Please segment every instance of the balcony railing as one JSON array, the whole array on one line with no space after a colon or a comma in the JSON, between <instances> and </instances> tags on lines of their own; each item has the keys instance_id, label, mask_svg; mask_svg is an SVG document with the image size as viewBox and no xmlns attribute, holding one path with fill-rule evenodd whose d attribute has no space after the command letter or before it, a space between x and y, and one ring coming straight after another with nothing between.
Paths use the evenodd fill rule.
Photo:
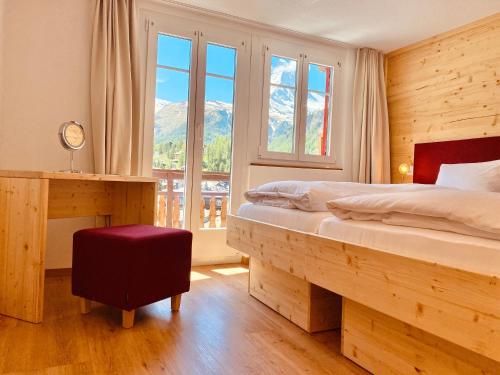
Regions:
<instances>
[{"instance_id":1,"label":"balcony railing","mask_svg":"<svg viewBox=\"0 0 500 375\"><path fill-rule=\"evenodd\" d=\"M178 170L153 169L153 176L160 179L160 187L158 193L158 205L157 210L156 225L165 227L182 228L185 217L184 202L184 171ZM226 226L227 208L229 193L229 173L202 172L202 182L209 181L227 184L227 188L221 191L211 190L202 190L199 211L201 228L222 228Z\"/></svg>"}]
</instances>

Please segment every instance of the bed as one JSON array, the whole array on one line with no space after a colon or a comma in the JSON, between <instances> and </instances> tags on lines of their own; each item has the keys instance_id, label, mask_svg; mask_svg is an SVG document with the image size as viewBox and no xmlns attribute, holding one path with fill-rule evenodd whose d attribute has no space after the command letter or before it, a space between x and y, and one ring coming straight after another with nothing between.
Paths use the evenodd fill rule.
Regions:
<instances>
[{"instance_id":1,"label":"bed","mask_svg":"<svg viewBox=\"0 0 500 375\"><path fill-rule=\"evenodd\" d=\"M304 232L314 233L317 234L321 224L324 219L331 218L332 215L328 212L307 212L296 209L289 209L251 204L253 203L244 203L238 210L238 216L253 220L288 228Z\"/></svg>"},{"instance_id":2,"label":"bed","mask_svg":"<svg viewBox=\"0 0 500 375\"><path fill-rule=\"evenodd\" d=\"M229 245L251 256L249 293L309 332L342 326L342 353L373 373L500 373L500 241L414 228L388 228L384 224L344 222L330 216L309 221L307 227L318 227L317 232L284 224L277 219L269 224L263 215L246 218L237 215L229 217L227 240ZM434 183L441 163L477 162L500 159L500 136L480 139L420 144L415 146L414 182Z\"/></svg>"}]
</instances>

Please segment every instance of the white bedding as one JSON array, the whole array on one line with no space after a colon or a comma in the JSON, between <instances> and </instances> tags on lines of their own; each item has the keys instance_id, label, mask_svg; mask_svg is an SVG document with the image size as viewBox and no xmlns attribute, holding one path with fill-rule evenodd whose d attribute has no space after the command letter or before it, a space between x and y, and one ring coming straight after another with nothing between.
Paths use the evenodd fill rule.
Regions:
<instances>
[{"instance_id":1,"label":"white bedding","mask_svg":"<svg viewBox=\"0 0 500 375\"><path fill-rule=\"evenodd\" d=\"M492 192L468 191L444 188L437 188L418 191L362 195L353 196L334 200L327 202L327 206L333 214L342 219L380 221L386 224L454 232L467 235L500 240L500 194Z\"/></svg>"},{"instance_id":2,"label":"white bedding","mask_svg":"<svg viewBox=\"0 0 500 375\"><path fill-rule=\"evenodd\" d=\"M321 221L319 234L336 240L386 252L469 271L500 277L500 241L427 229L413 228L399 226L387 225L380 222L366 221L344 220L332 216Z\"/></svg>"},{"instance_id":3,"label":"white bedding","mask_svg":"<svg viewBox=\"0 0 500 375\"><path fill-rule=\"evenodd\" d=\"M274 207L260 205L249 203L241 205L236 215L246 218L262 222L280 226L295 230L317 234L321 223L326 218L332 217L332 214L328 212L307 212L296 209L289 209Z\"/></svg>"},{"instance_id":4,"label":"white bedding","mask_svg":"<svg viewBox=\"0 0 500 375\"><path fill-rule=\"evenodd\" d=\"M363 194L373 194L395 192L402 192L417 191L429 189L436 189L436 185L410 184L368 184L348 182L316 181L277 181L264 184L250 190L245 193L245 197L248 201L257 204L285 208L296 208L305 211L327 211L326 201Z\"/></svg>"}]
</instances>

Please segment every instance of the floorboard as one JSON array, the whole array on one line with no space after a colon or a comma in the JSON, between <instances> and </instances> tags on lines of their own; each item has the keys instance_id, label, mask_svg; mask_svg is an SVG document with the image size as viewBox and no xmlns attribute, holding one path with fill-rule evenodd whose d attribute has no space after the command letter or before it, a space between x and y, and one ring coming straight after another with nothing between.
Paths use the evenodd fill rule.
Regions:
<instances>
[{"instance_id":1,"label":"floorboard","mask_svg":"<svg viewBox=\"0 0 500 375\"><path fill-rule=\"evenodd\" d=\"M70 277L62 275L47 277L44 322L36 325L0 316L0 374L199 374L366 374L363 370L340 354L340 334L339 330L309 335L249 295L247 291L247 269L240 265L194 267L191 291L183 296L180 312L171 313L169 299L137 310L135 327L127 330L121 328L121 313L116 309L101 305L94 306L88 315L79 314L79 301L70 293Z\"/></svg>"}]
</instances>

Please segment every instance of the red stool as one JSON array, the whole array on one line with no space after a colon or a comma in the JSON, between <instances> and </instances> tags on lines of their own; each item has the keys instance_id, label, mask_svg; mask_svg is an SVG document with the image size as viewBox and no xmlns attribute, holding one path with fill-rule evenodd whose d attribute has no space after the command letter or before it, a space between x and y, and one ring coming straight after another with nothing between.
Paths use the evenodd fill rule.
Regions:
<instances>
[{"instance_id":1,"label":"red stool","mask_svg":"<svg viewBox=\"0 0 500 375\"><path fill-rule=\"evenodd\" d=\"M74 234L73 245L72 294L82 298L81 303L82 313L89 313L91 300L122 309L122 324L124 328L131 328L134 323L134 316L136 308L171 297L171 310L176 311L180 308L181 294L190 290L190 278L192 233L185 230L163 228L146 225L128 225L122 226L80 230Z\"/></svg>"}]
</instances>

